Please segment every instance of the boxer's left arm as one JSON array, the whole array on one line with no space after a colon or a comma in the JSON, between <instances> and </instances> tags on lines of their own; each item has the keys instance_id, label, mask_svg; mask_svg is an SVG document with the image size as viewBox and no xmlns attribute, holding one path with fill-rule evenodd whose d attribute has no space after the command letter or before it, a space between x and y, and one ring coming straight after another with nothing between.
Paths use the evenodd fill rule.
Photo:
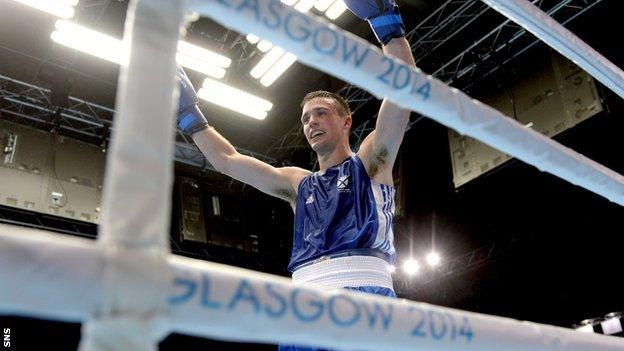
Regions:
<instances>
[{"instance_id":1,"label":"boxer's left arm","mask_svg":"<svg viewBox=\"0 0 624 351\"><path fill-rule=\"evenodd\" d=\"M375 128L365 139L362 143L358 154L362 160L369 175L372 179L379 183L393 185L392 173L392 169L408 123L409 121L410 111L400 107L387 99L383 99L378 115ZM393 56L403 61L411 67L415 67L414 61L408 41L403 37L391 39L383 48L384 53L389 56Z\"/></svg>"}]
</instances>

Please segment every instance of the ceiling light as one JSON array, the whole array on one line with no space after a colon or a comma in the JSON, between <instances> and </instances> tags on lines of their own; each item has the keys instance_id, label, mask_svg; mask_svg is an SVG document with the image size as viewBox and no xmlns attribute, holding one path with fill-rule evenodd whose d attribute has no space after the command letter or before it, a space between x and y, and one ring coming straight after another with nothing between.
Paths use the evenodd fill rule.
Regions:
<instances>
[{"instance_id":1,"label":"ceiling light","mask_svg":"<svg viewBox=\"0 0 624 351\"><path fill-rule=\"evenodd\" d=\"M435 266L438 265L441 259L439 255L435 252L430 252L426 257L426 259L427 263L431 266Z\"/></svg>"},{"instance_id":2,"label":"ceiling light","mask_svg":"<svg viewBox=\"0 0 624 351\"><path fill-rule=\"evenodd\" d=\"M297 10L303 13L308 12L314 5L316 1L317 0L299 0L294 7Z\"/></svg>"},{"instance_id":3,"label":"ceiling light","mask_svg":"<svg viewBox=\"0 0 624 351\"><path fill-rule=\"evenodd\" d=\"M176 60L178 64L184 67L206 75L211 77L220 79L224 77L226 72L225 68L218 67L192 57L187 56L177 53Z\"/></svg>"},{"instance_id":4,"label":"ceiling light","mask_svg":"<svg viewBox=\"0 0 624 351\"><path fill-rule=\"evenodd\" d=\"M246 36L247 41L251 43L252 44L257 44L257 48L262 52L266 52L270 50L273 46L273 44L265 40L260 40L260 38L259 37L251 33Z\"/></svg>"},{"instance_id":5,"label":"ceiling light","mask_svg":"<svg viewBox=\"0 0 624 351\"><path fill-rule=\"evenodd\" d=\"M68 19L73 17L75 12L74 6L78 3L78 0L58 0L54 1L48 0L14 0L14 1L48 13L58 17L64 18Z\"/></svg>"},{"instance_id":6,"label":"ceiling light","mask_svg":"<svg viewBox=\"0 0 624 351\"><path fill-rule=\"evenodd\" d=\"M343 13L347 10L347 6L345 4L343 0L337 0L334 4L329 7L325 13L326 17L327 17L331 20L335 20L336 19Z\"/></svg>"},{"instance_id":7,"label":"ceiling light","mask_svg":"<svg viewBox=\"0 0 624 351\"><path fill-rule=\"evenodd\" d=\"M335 0L317 0L315 4L314 5L315 9L321 12L322 12L326 11Z\"/></svg>"},{"instance_id":8,"label":"ceiling light","mask_svg":"<svg viewBox=\"0 0 624 351\"><path fill-rule=\"evenodd\" d=\"M259 39L259 37L251 33L246 36L247 41L251 43L251 44L255 44L258 43Z\"/></svg>"},{"instance_id":9,"label":"ceiling light","mask_svg":"<svg viewBox=\"0 0 624 351\"><path fill-rule=\"evenodd\" d=\"M75 24L64 20L58 20L55 24L56 30L52 32L51 37L54 41L58 43L80 51L115 63L120 64L127 58L127 50L125 50L121 40L112 37L104 34Z\"/></svg>"},{"instance_id":10,"label":"ceiling light","mask_svg":"<svg viewBox=\"0 0 624 351\"><path fill-rule=\"evenodd\" d=\"M418 272L419 268L420 268L417 262L413 259L408 259L408 260L404 262L403 268L405 272L409 275L412 275Z\"/></svg>"},{"instance_id":11,"label":"ceiling light","mask_svg":"<svg viewBox=\"0 0 624 351\"><path fill-rule=\"evenodd\" d=\"M250 75L255 78L258 79L264 75L280 58L284 54L284 50L278 47L274 47L274 48L264 55L264 57L254 66L250 72Z\"/></svg>"},{"instance_id":12,"label":"ceiling light","mask_svg":"<svg viewBox=\"0 0 624 351\"><path fill-rule=\"evenodd\" d=\"M58 43L80 51L118 64L128 61L128 52L126 47L121 40L87 28L80 26L68 21L62 20L58 20L55 24L56 30L51 34L51 38ZM181 66L204 74L216 78L223 78L225 75L225 69L230 66L231 60L226 57L192 44L182 41L178 41L178 52L176 56L176 60Z\"/></svg>"},{"instance_id":13,"label":"ceiling light","mask_svg":"<svg viewBox=\"0 0 624 351\"><path fill-rule=\"evenodd\" d=\"M203 83L202 87L198 92L198 96L203 99L210 102L259 120L265 119L268 113L274 105L268 101L213 79L207 78Z\"/></svg>"},{"instance_id":14,"label":"ceiling light","mask_svg":"<svg viewBox=\"0 0 624 351\"><path fill-rule=\"evenodd\" d=\"M178 53L187 56L200 60L212 65L223 68L228 68L231 64L231 60L229 58L211 51L189 43L184 41L179 41L177 46L178 50Z\"/></svg>"},{"instance_id":15,"label":"ceiling light","mask_svg":"<svg viewBox=\"0 0 624 351\"><path fill-rule=\"evenodd\" d=\"M219 54L184 41L178 41L178 52L176 56L176 61L182 66L214 78L223 78L226 72L225 69L231 65L231 59Z\"/></svg>"},{"instance_id":16,"label":"ceiling light","mask_svg":"<svg viewBox=\"0 0 624 351\"><path fill-rule=\"evenodd\" d=\"M295 61L296 63L297 57L290 53L286 53L260 78L260 83L267 87L274 83Z\"/></svg>"},{"instance_id":17,"label":"ceiling light","mask_svg":"<svg viewBox=\"0 0 624 351\"><path fill-rule=\"evenodd\" d=\"M261 40L257 45L258 50L259 50L262 52L266 52L273 48L273 44L272 43L265 40Z\"/></svg>"}]
</instances>

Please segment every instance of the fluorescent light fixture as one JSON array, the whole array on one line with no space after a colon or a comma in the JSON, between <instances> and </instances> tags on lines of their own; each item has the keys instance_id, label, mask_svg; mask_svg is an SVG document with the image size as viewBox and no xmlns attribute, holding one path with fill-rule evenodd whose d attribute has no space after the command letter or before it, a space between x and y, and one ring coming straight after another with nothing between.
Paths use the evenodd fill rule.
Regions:
<instances>
[{"instance_id":1,"label":"fluorescent light fixture","mask_svg":"<svg viewBox=\"0 0 624 351\"><path fill-rule=\"evenodd\" d=\"M57 1L49 0L14 0L14 1L48 13L58 17L64 18L66 19L74 17L75 9L72 7L78 4L78 0L55 0Z\"/></svg>"},{"instance_id":2,"label":"fluorescent light fixture","mask_svg":"<svg viewBox=\"0 0 624 351\"><path fill-rule=\"evenodd\" d=\"M221 106L259 120L265 119L268 113L272 109L273 104L266 100L230 86L221 82L208 78L204 80L202 87L198 92L198 96L204 100Z\"/></svg>"},{"instance_id":3,"label":"fluorescent light fixture","mask_svg":"<svg viewBox=\"0 0 624 351\"><path fill-rule=\"evenodd\" d=\"M292 64L296 62L297 58L296 56L290 53L287 53L280 57L280 58L260 79L261 84L267 87L274 83Z\"/></svg>"},{"instance_id":4,"label":"fluorescent light fixture","mask_svg":"<svg viewBox=\"0 0 624 351\"><path fill-rule=\"evenodd\" d=\"M179 41L177 46L179 54L195 58L202 61L215 66L223 68L228 68L231 64L231 59L211 51L189 43L183 41Z\"/></svg>"},{"instance_id":5,"label":"fluorescent light fixture","mask_svg":"<svg viewBox=\"0 0 624 351\"><path fill-rule=\"evenodd\" d=\"M264 75L280 58L284 54L284 50L278 47L274 47L254 66L250 72L250 75L255 78L258 79Z\"/></svg>"},{"instance_id":6,"label":"fluorescent light fixture","mask_svg":"<svg viewBox=\"0 0 624 351\"><path fill-rule=\"evenodd\" d=\"M313 7L317 0L299 0L294 7L297 10L303 13L307 12Z\"/></svg>"},{"instance_id":7,"label":"fluorescent light fixture","mask_svg":"<svg viewBox=\"0 0 624 351\"><path fill-rule=\"evenodd\" d=\"M251 33L246 36L247 41L251 43L252 44L256 44L257 48L262 52L266 52L270 50L273 46L273 44L265 40L260 40L260 38L259 37Z\"/></svg>"},{"instance_id":8,"label":"fluorescent light fixture","mask_svg":"<svg viewBox=\"0 0 624 351\"><path fill-rule=\"evenodd\" d=\"M258 50L259 50L262 52L268 52L272 47L273 49L273 45L272 43L265 40L261 40L257 45Z\"/></svg>"},{"instance_id":9,"label":"fluorescent light fixture","mask_svg":"<svg viewBox=\"0 0 624 351\"><path fill-rule=\"evenodd\" d=\"M325 13L326 17L327 17L331 20L335 20L336 19L343 13L347 10L347 6L345 4L343 0L338 0L330 6Z\"/></svg>"},{"instance_id":10,"label":"fluorescent light fixture","mask_svg":"<svg viewBox=\"0 0 624 351\"><path fill-rule=\"evenodd\" d=\"M128 50L121 40L87 28L80 26L68 21L62 20L58 20L55 24L56 30L51 34L51 38L58 43L88 54L119 64L123 62L127 62L128 56ZM230 66L231 60L226 57L183 41L178 42L178 52L176 56L176 60L181 66L204 74L216 78L223 78L225 75L225 69Z\"/></svg>"},{"instance_id":11,"label":"fluorescent light fixture","mask_svg":"<svg viewBox=\"0 0 624 351\"><path fill-rule=\"evenodd\" d=\"M418 272L420 267L419 266L418 262L411 258L404 262L403 268L405 272L409 275L412 275Z\"/></svg>"},{"instance_id":12,"label":"fluorescent light fixture","mask_svg":"<svg viewBox=\"0 0 624 351\"><path fill-rule=\"evenodd\" d=\"M435 252L430 252L426 257L426 259L427 263L431 266L435 266L439 264L440 260L441 260L439 255Z\"/></svg>"},{"instance_id":13,"label":"fluorescent light fixture","mask_svg":"<svg viewBox=\"0 0 624 351\"><path fill-rule=\"evenodd\" d=\"M85 53L119 64L128 58L128 52L125 48L121 40L115 38L93 30L80 26L68 21L62 20L57 20L55 25L56 30L52 32L51 37L55 42Z\"/></svg>"},{"instance_id":14,"label":"fluorescent light fixture","mask_svg":"<svg viewBox=\"0 0 624 351\"><path fill-rule=\"evenodd\" d=\"M176 55L176 59L177 63L184 67L206 75L211 77L219 79L225 77L226 69L212 65L196 58L182 55L179 51Z\"/></svg>"},{"instance_id":15,"label":"fluorescent light fixture","mask_svg":"<svg viewBox=\"0 0 624 351\"><path fill-rule=\"evenodd\" d=\"M251 43L252 44L256 44L260 40L259 37L253 34L249 33L246 37L247 41Z\"/></svg>"},{"instance_id":16,"label":"fluorescent light fixture","mask_svg":"<svg viewBox=\"0 0 624 351\"><path fill-rule=\"evenodd\" d=\"M223 78L225 75L225 69L231 65L231 59L216 53L192 44L182 41L178 41L178 52L175 60L182 66L204 74L214 78Z\"/></svg>"},{"instance_id":17,"label":"fluorescent light fixture","mask_svg":"<svg viewBox=\"0 0 624 351\"><path fill-rule=\"evenodd\" d=\"M336 0L317 0L315 4L314 5L315 9L321 12L325 12L332 4Z\"/></svg>"}]
</instances>

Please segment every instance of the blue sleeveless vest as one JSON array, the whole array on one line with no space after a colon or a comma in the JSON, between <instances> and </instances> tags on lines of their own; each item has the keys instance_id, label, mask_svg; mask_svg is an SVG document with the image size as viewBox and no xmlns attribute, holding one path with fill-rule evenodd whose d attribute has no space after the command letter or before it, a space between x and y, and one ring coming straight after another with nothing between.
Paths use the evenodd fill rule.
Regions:
<instances>
[{"instance_id":1,"label":"blue sleeveless vest","mask_svg":"<svg viewBox=\"0 0 624 351\"><path fill-rule=\"evenodd\" d=\"M354 154L340 164L327 169L324 174L316 172L306 177L301 181L298 190L295 215L293 249L288 269L292 272L299 266L323 256L337 254L347 251L355 256L359 250L368 256L372 250L375 255L383 258L390 263L394 263L396 259L392 227L395 187L374 182L368 175L359 157Z\"/></svg>"}]
</instances>

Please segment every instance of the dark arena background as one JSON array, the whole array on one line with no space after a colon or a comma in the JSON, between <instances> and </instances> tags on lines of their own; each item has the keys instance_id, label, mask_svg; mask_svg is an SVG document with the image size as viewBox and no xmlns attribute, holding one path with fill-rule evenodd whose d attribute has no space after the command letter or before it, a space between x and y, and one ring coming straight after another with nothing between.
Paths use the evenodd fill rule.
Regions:
<instances>
[{"instance_id":1,"label":"dark arena background","mask_svg":"<svg viewBox=\"0 0 624 351\"><path fill-rule=\"evenodd\" d=\"M621 318L624 305L621 289L624 209L618 205L459 134L413 112L394 172L397 191L394 232L398 258L393 278L398 297L449 307L570 328L588 328L597 333L622 334L620 329L605 331L602 322ZM0 197L0 222L53 231L60 234L96 239L106 155L115 106L119 65L69 48L51 39L57 17L11 0L0 1ZM624 105L622 99L523 29L477 0L398 0L418 68L619 173L624 173ZM177 137L175 174L170 235L172 253L285 276L292 243L293 215L288 204L215 172L189 139L180 133ZM315 159L301 132L299 101L309 91L322 89L342 94L354 112L351 144L355 149L372 128L381 102L366 92L321 72L295 62L268 87L249 73L266 54L258 45L204 17L189 23L185 41L232 58L223 81L274 103L265 120L257 120L204 101L199 105L211 124L242 152L277 166L294 165L317 171ZM617 66L624 67L623 26L617 0L539 0L533 2ZM0 326L10 338L11 350L76 350L80 337L80 325L2 314ZM121 38L128 0L79 0L72 21L115 38ZM275 345L240 344L172 334L160 343L160 350L273 350ZM340 27L375 43L368 26L347 11L332 21ZM420 264L418 271L404 271L404 263L411 258ZM437 265L427 264L426 256L434 250L441 258ZM206 75L187 70L196 87ZM322 17L324 13L312 7L310 11ZM2 280L0 287L12 284Z\"/></svg>"}]
</instances>

